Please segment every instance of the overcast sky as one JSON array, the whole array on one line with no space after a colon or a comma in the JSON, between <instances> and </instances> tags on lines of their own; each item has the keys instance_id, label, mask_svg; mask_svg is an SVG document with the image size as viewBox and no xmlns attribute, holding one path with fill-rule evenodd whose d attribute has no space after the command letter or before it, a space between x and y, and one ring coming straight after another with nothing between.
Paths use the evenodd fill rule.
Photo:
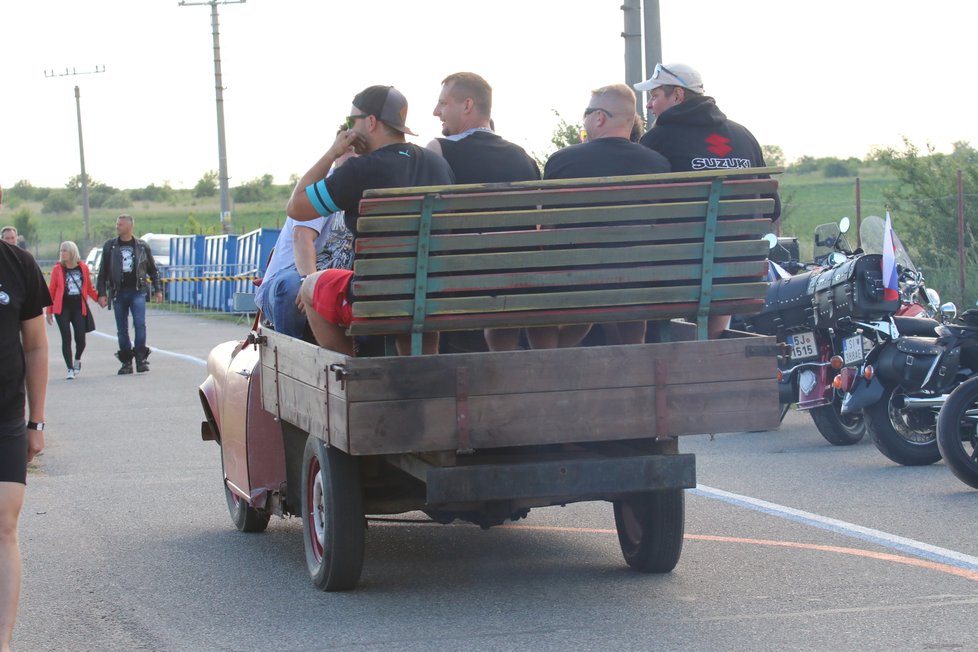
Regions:
<instances>
[{"instance_id":1,"label":"overcast sky","mask_svg":"<svg viewBox=\"0 0 978 652\"><path fill-rule=\"evenodd\" d=\"M546 152L555 123L554 109L570 120L578 120L592 88L624 80L621 0L369 1L249 0L244 4L219 5L228 162L232 186L271 173L279 184L304 171L327 149L355 94L369 84L393 84L410 100L408 121L421 145L439 134L439 122L430 115L444 75L461 70L478 71L494 86L496 131L533 152ZM892 0L797 2L767 0L661 0L663 59L692 65L701 71L707 91L730 118L747 126L763 145L781 145L789 160L802 156L864 156L873 145L900 145L902 135L945 151L958 139L978 143L975 81L966 72L978 17L978 3L936 0L926 3ZM80 171L74 85L80 86L87 172L94 179L123 189L168 181L175 187L192 187L204 172L218 167L212 40L209 6L178 6L177 0L37 0L4 3L0 56L3 80L0 185L27 179L38 186L60 186ZM44 70L88 72L104 65L105 74L45 77Z\"/></svg>"}]
</instances>

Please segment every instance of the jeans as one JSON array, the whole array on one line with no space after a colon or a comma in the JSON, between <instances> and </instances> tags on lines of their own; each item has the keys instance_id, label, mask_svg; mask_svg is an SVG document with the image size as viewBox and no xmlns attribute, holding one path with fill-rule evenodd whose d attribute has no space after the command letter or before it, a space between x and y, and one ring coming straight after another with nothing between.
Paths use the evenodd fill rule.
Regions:
<instances>
[{"instance_id":1,"label":"jeans","mask_svg":"<svg viewBox=\"0 0 978 652\"><path fill-rule=\"evenodd\" d=\"M146 347L146 296L145 292L129 288L116 290L113 297L113 304L117 330L118 343L120 351L129 351L134 348L129 336L129 325L128 316L131 311L135 332L135 349Z\"/></svg>"},{"instance_id":2,"label":"jeans","mask_svg":"<svg viewBox=\"0 0 978 652\"><path fill-rule=\"evenodd\" d=\"M301 286L302 282L296 269L292 267L281 270L271 278L263 282L259 305L268 320L272 322L275 331L298 338L302 337L306 323L306 318L299 310L295 302Z\"/></svg>"}]
</instances>

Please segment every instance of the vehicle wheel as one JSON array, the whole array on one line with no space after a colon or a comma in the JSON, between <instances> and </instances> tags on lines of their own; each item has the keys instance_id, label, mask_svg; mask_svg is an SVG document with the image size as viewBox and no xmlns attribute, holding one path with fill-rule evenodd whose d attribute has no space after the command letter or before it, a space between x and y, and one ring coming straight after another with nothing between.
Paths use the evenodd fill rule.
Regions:
<instances>
[{"instance_id":1,"label":"vehicle wheel","mask_svg":"<svg viewBox=\"0 0 978 652\"><path fill-rule=\"evenodd\" d=\"M937 441L940 452L951 471L958 479L972 487L978 488L978 376L959 385L950 395L940 411L937 426Z\"/></svg>"},{"instance_id":2,"label":"vehicle wheel","mask_svg":"<svg viewBox=\"0 0 978 652\"><path fill-rule=\"evenodd\" d=\"M846 446L855 444L862 440L867 430L864 416L860 413L849 415L841 415L841 409L842 399L837 393L832 404L812 408L809 412L820 434L831 444L837 446Z\"/></svg>"},{"instance_id":3,"label":"vehicle wheel","mask_svg":"<svg viewBox=\"0 0 978 652\"><path fill-rule=\"evenodd\" d=\"M783 421L790 409L791 404L780 404L779 423L783 423Z\"/></svg>"},{"instance_id":4,"label":"vehicle wheel","mask_svg":"<svg viewBox=\"0 0 978 652\"><path fill-rule=\"evenodd\" d=\"M265 531L268 525L271 514L266 510L260 510L252 507L248 502L232 492L225 481L224 486L226 501L230 516L236 528L241 532L258 533ZM222 459L222 477L224 476L223 469L223 456Z\"/></svg>"},{"instance_id":5,"label":"vehicle wheel","mask_svg":"<svg viewBox=\"0 0 978 652\"><path fill-rule=\"evenodd\" d=\"M875 445L884 456L898 464L912 466L933 464L942 458L936 442L936 416L934 411L929 409L907 409L898 407L899 402L907 395L901 386L885 388L880 400L864 409L868 429Z\"/></svg>"},{"instance_id":6,"label":"vehicle wheel","mask_svg":"<svg viewBox=\"0 0 978 652\"><path fill-rule=\"evenodd\" d=\"M304 546L307 568L314 584L323 591L338 591L354 589L362 571L365 540L365 524L358 463L354 458L335 448L329 447L320 439L310 435L307 440L303 458L302 489L302 503Z\"/></svg>"},{"instance_id":7,"label":"vehicle wheel","mask_svg":"<svg viewBox=\"0 0 978 652\"><path fill-rule=\"evenodd\" d=\"M621 549L625 560L633 568L642 572L664 573L673 570L678 563L682 550L684 531L684 494L681 488L644 493L618 500L613 503L616 526Z\"/></svg>"}]
</instances>

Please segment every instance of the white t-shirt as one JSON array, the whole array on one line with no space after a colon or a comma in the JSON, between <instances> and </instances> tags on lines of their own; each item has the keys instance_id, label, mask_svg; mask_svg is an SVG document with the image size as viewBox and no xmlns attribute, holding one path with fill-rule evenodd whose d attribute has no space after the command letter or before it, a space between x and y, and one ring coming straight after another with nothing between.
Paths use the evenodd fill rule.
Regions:
<instances>
[{"instance_id":1,"label":"white t-shirt","mask_svg":"<svg viewBox=\"0 0 978 652\"><path fill-rule=\"evenodd\" d=\"M255 300L258 305L262 307L265 292L271 280L281 271L295 266L294 247L293 237L295 228L309 228L317 233L314 243L314 251L319 252L330 232L325 227L328 217L318 217L312 220L300 222L288 217L275 243L274 250L263 277L263 281L256 291Z\"/></svg>"}]
</instances>

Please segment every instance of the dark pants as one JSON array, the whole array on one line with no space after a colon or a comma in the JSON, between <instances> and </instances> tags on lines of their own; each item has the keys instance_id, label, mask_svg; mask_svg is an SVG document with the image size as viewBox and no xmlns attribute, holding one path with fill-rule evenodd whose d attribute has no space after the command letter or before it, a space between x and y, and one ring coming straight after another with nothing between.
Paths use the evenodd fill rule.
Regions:
<instances>
[{"instance_id":1,"label":"dark pants","mask_svg":"<svg viewBox=\"0 0 978 652\"><path fill-rule=\"evenodd\" d=\"M65 305L60 314L54 316L60 332L62 343L62 353L68 369L73 368L72 347L72 328L74 332L75 352L74 359L80 360L86 345L86 318L82 313L81 306L70 306Z\"/></svg>"},{"instance_id":2,"label":"dark pants","mask_svg":"<svg viewBox=\"0 0 978 652\"><path fill-rule=\"evenodd\" d=\"M144 292L134 289L120 289L113 295L113 305L117 328L117 336L120 351L129 351L133 349L133 345L129 335L129 314L131 311L135 333L135 348L140 349L146 346L146 325L145 321L146 301L146 296Z\"/></svg>"}]
</instances>

